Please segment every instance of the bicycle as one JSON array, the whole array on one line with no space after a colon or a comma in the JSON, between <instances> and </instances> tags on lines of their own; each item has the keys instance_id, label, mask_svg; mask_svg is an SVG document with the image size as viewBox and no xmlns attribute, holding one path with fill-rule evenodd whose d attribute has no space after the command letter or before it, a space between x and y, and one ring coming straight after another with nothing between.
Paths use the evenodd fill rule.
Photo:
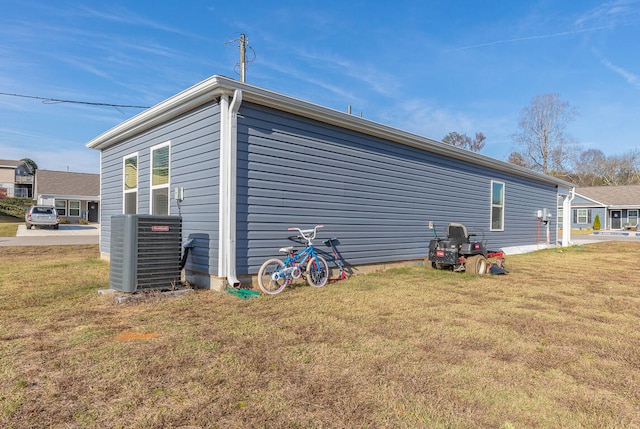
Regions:
<instances>
[{"instance_id":1,"label":"bicycle","mask_svg":"<svg viewBox=\"0 0 640 429\"><path fill-rule=\"evenodd\" d=\"M336 278L329 279L329 281L338 281L343 280L348 278L348 275L346 271L342 262L342 256L338 252L334 244L339 244L338 238L331 238L323 242L326 246L331 248L334 258L334 260L337 265L339 269L339 276Z\"/></svg>"},{"instance_id":2,"label":"bicycle","mask_svg":"<svg viewBox=\"0 0 640 429\"><path fill-rule=\"evenodd\" d=\"M319 288L325 286L328 280L329 272L328 264L324 258L316 253L312 243L317 234L317 230L323 227L323 225L317 225L313 229L303 230L296 227L288 228L289 231L298 231L300 235L298 237L304 239L308 246L300 252L292 246L286 247L279 249L280 252L288 255L283 261L277 258L269 259L262 264L258 274L258 281L260 289L265 293L270 294L276 294L280 292L288 285L292 284L294 280L304 277L307 282L310 286Z\"/></svg>"}]
</instances>

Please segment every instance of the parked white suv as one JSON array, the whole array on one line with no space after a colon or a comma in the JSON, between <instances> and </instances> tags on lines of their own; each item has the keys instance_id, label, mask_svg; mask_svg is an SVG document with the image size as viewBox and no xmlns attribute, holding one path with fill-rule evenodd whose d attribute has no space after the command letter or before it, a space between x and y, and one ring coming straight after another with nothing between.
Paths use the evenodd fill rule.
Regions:
<instances>
[{"instance_id":1,"label":"parked white suv","mask_svg":"<svg viewBox=\"0 0 640 429\"><path fill-rule=\"evenodd\" d=\"M51 206L34 205L29 208L25 215L25 220L26 228L30 229L34 226L50 226L54 229L59 229L60 218L55 208Z\"/></svg>"}]
</instances>

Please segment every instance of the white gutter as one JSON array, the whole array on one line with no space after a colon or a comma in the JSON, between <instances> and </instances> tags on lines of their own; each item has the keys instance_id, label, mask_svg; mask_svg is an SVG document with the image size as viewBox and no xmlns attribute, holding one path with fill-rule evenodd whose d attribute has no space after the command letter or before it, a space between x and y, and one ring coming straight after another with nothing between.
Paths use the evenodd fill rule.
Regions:
<instances>
[{"instance_id":1,"label":"white gutter","mask_svg":"<svg viewBox=\"0 0 640 429\"><path fill-rule=\"evenodd\" d=\"M403 131L343 112L321 106L224 77L215 75L145 111L91 140L86 146L95 149L102 150L169 120L201 105L239 90L243 92L242 98L245 102L254 103L369 135L425 150L451 158L458 159L495 170L501 171L534 180L570 188L574 185L563 180L540 174L531 170L434 140Z\"/></svg>"},{"instance_id":2,"label":"white gutter","mask_svg":"<svg viewBox=\"0 0 640 429\"><path fill-rule=\"evenodd\" d=\"M575 187L573 187L570 192L568 196L564 198L563 205L563 219L562 242L562 247L566 247L570 245L571 231L572 224L571 207L571 203L575 197Z\"/></svg>"},{"instance_id":3,"label":"white gutter","mask_svg":"<svg viewBox=\"0 0 640 429\"><path fill-rule=\"evenodd\" d=\"M218 276L226 278L230 287L239 287L240 283L236 275L236 216L237 182L237 116L242 100L242 90L236 89L233 94L231 104L227 95L222 95L220 102L221 111L220 124L220 166L219 211L219 231Z\"/></svg>"}]
</instances>

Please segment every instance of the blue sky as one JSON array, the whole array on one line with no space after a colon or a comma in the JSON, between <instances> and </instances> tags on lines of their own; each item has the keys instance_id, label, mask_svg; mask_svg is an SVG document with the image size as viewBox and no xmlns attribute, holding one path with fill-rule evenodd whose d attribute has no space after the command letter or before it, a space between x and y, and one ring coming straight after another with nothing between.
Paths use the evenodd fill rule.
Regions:
<instances>
[{"instance_id":1,"label":"blue sky","mask_svg":"<svg viewBox=\"0 0 640 429\"><path fill-rule=\"evenodd\" d=\"M488 138L482 153L505 161L511 150L521 112L537 94L557 93L580 113L567 130L585 149L598 148L611 156L637 149L640 132L640 0L584 1L408 1L206 1L78 1L0 0L0 93L99 103L152 106L214 74L237 78L238 42L231 42L245 32L250 46L247 83L342 111L351 105L352 112L374 121L439 140L451 130L472 135L481 131ZM42 169L99 172L99 153L84 146L89 140L142 111L138 109L102 107L67 103L44 103L38 100L0 95L0 159L32 158Z\"/></svg>"}]
</instances>

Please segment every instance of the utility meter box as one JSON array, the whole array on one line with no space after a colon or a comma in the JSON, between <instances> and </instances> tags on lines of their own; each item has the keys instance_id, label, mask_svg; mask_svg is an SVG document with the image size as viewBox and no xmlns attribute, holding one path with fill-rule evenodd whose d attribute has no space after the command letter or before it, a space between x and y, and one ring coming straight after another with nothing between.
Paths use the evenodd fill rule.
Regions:
<instances>
[{"instance_id":1,"label":"utility meter box","mask_svg":"<svg viewBox=\"0 0 640 429\"><path fill-rule=\"evenodd\" d=\"M135 215L116 215L111 217L110 272L110 289L131 293L142 290L157 289L173 289L180 283L181 275L181 262L182 220L179 216Z\"/></svg>"}]
</instances>

